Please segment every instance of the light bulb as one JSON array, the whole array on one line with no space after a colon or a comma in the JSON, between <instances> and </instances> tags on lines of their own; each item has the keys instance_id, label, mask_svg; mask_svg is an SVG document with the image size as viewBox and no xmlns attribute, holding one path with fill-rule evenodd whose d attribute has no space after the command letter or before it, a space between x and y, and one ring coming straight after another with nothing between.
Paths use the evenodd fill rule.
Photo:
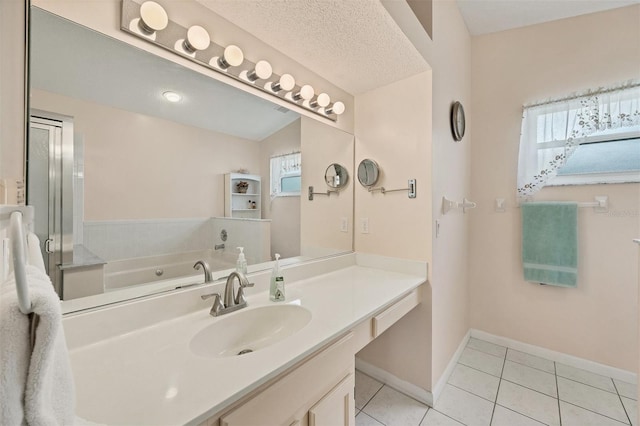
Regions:
<instances>
[{"instance_id":1,"label":"light bulb","mask_svg":"<svg viewBox=\"0 0 640 426\"><path fill-rule=\"evenodd\" d=\"M313 97L315 93L313 87L309 85L305 85L303 86L302 86L299 92L293 95L294 100L298 100L301 99L309 101Z\"/></svg>"},{"instance_id":2,"label":"light bulb","mask_svg":"<svg viewBox=\"0 0 640 426\"><path fill-rule=\"evenodd\" d=\"M330 103L330 98L328 94L324 93L320 93L315 100L310 103L310 106L314 108L318 107L322 107L323 108L329 105Z\"/></svg>"},{"instance_id":3,"label":"light bulb","mask_svg":"<svg viewBox=\"0 0 640 426\"><path fill-rule=\"evenodd\" d=\"M164 8L159 4L153 1L145 1L140 8L140 17L139 25L142 31L148 34L153 34L154 32L162 30L166 28L168 24L168 16Z\"/></svg>"},{"instance_id":4,"label":"light bulb","mask_svg":"<svg viewBox=\"0 0 640 426\"><path fill-rule=\"evenodd\" d=\"M281 90L290 91L295 87L295 80L293 76L289 74L283 74L280 78L278 82L272 83L271 87L272 91L277 92Z\"/></svg>"},{"instance_id":5,"label":"light bulb","mask_svg":"<svg viewBox=\"0 0 640 426\"><path fill-rule=\"evenodd\" d=\"M222 57L218 58L218 62L221 68L225 69L231 66L237 66L241 65L244 60L244 56L242 50L238 47L234 45L228 45L225 49Z\"/></svg>"},{"instance_id":6,"label":"light bulb","mask_svg":"<svg viewBox=\"0 0 640 426\"><path fill-rule=\"evenodd\" d=\"M345 105L341 102L339 101L334 103L331 107L329 107L324 111L328 114L334 114L339 115L343 114L345 110Z\"/></svg>"},{"instance_id":7,"label":"light bulb","mask_svg":"<svg viewBox=\"0 0 640 426\"><path fill-rule=\"evenodd\" d=\"M189 52L194 52L198 50L203 50L209 47L210 43L210 37L207 31L203 27L195 25L189 28L187 32L187 36L184 42L184 48Z\"/></svg>"},{"instance_id":8,"label":"light bulb","mask_svg":"<svg viewBox=\"0 0 640 426\"><path fill-rule=\"evenodd\" d=\"M271 77L272 73L272 67L269 61L261 60L256 63L254 70L249 73L247 77L250 81L254 81L258 79L267 79Z\"/></svg>"}]
</instances>

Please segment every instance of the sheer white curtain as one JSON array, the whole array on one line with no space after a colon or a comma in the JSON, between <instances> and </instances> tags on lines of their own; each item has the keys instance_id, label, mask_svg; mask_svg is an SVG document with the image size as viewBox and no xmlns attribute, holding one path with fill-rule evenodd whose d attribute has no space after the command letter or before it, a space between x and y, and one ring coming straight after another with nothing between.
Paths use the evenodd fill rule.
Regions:
<instances>
[{"instance_id":1,"label":"sheer white curtain","mask_svg":"<svg viewBox=\"0 0 640 426\"><path fill-rule=\"evenodd\" d=\"M271 178L271 182L270 186L271 190L271 198L277 197L282 191L282 177L288 175L297 173L299 174L301 170L301 155L300 152L272 157L270 166L271 170L270 174Z\"/></svg>"},{"instance_id":2,"label":"sheer white curtain","mask_svg":"<svg viewBox=\"0 0 640 426\"><path fill-rule=\"evenodd\" d=\"M640 125L640 82L634 81L618 87L600 89L564 99L523 107L523 114L518 169L517 195L521 198L529 197L541 189L551 179L556 176L559 169L563 166L579 144L592 135L609 133L621 128Z\"/></svg>"}]
</instances>

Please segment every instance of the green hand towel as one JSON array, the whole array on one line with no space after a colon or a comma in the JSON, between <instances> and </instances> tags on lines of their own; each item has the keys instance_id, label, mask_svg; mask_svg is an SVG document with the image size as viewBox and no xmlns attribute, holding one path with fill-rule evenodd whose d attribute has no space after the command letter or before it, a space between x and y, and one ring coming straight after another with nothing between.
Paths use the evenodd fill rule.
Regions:
<instances>
[{"instance_id":1,"label":"green hand towel","mask_svg":"<svg viewBox=\"0 0 640 426\"><path fill-rule=\"evenodd\" d=\"M578 257L577 240L577 203L557 202L522 203L522 250L524 277L526 281L568 287L577 287L577 261Z\"/></svg>"}]
</instances>

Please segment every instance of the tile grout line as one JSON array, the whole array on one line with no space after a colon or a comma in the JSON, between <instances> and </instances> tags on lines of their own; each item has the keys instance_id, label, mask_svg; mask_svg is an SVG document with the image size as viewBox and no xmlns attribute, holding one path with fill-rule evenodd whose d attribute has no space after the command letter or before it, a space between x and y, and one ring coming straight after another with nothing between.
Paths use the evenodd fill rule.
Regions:
<instances>
[{"instance_id":1,"label":"tile grout line","mask_svg":"<svg viewBox=\"0 0 640 426\"><path fill-rule=\"evenodd\" d=\"M556 363L555 361L553 362L554 368L554 376L556 385L557 399L558 411L560 426L562 426L562 415L560 405L560 399L559 390L558 379Z\"/></svg>"},{"instance_id":2,"label":"tile grout line","mask_svg":"<svg viewBox=\"0 0 640 426\"><path fill-rule=\"evenodd\" d=\"M619 420L609 416L593 410L593 409L586 408L571 402L566 401L562 400L563 403L571 405L581 409L585 411L588 411L602 417L604 417L611 420L619 423L622 425L627 425L627 426L631 425L631 423L627 424Z\"/></svg>"},{"instance_id":3,"label":"tile grout line","mask_svg":"<svg viewBox=\"0 0 640 426\"><path fill-rule=\"evenodd\" d=\"M488 402L495 404L496 402L476 394L473 392L456 385L455 384L447 383L449 385L463 391L468 393L481 399ZM496 394L496 399L497 397L497 392Z\"/></svg>"},{"instance_id":4,"label":"tile grout line","mask_svg":"<svg viewBox=\"0 0 640 426\"><path fill-rule=\"evenodd\" d=\"M527 367L550 374L555 374L541 368L535 367L512 359L508 359L506 360L526 367ZM554 372L555 370L555 362L551 360L547 360L547 361L554 363ZM527 355L534 356L525 352L521 352ZM544 359L546 360L545 358L541 358L539 359Z\"/></svg>"},{"instance_id":5,"label":"tile grout line","mask_svg":"<svg viewBox=\"0 0 640 426\"><path fill-rule=\"evenodd\" d=\"M458 361L458 363L456 363L464 366L475 370L491 376L494 377L500 378L500 377L482 370L481 370L478 368L465 364L462 362Z\"/></svg>"},{"instance_id":6,"label":"tile grout line","mask_svg":"<svg viewBox=\"0 0 640 426\"><path fill-rule=\"evenodd\" d=\"M555 375L558 377L577 383L599 390L606 392L613 395L618 395L617 389L614 383L614 388L616 391L614 392L586 383L583 382L578 380L567 377L560 375Z\"/></svg>"},{"instance_id":7,"label":"tile grout line","mask_svg":"<svg viewBox=\"0 0 640 426\"><path fill-rule=\"evenodd\" d=\"M633 423L631 421L630 415L627 409L622 400L622 396L620 394L614 381L611 379L615 389L618 397L622 406L628 421L629 421L629 425L632 425Z\"/></svg>"},{"instance_id":8,"label":"tile grout line","mask_svg":"<svg viewBox=\"0 0 640 426\"><path fill-rule=\"evenodd\" d=\"M497 400L499 393L501 384L503 379L502 378L504 371L505 366L506 364L506 360L508 351L508 347L505 352L503 360L503 364L499 380L497 392L496 390L496 398L494 402L493 408L489 425L491 425L492 424L495 411L497 404Z\"/></svg>"},{"instance_id":9,"label":"tile grout line","mask_svg":"<svg viewBox=\"0 0 640 426\"><path fill-rule=\"evenodd\" d=\"M382 389L385 385L383 383L382 385L367 401L362 407L359 411L364 412L364 410L366 407L373 399ZM377 421L379 420L377 419L365 412L367 415L373 418ZM382 423L381 421L380 423Z\"/></svg>"},{"instance_id":10,"label":"tile grout line","mask_svg":"<svg viewBox=\"0 0 640 426\"><path fill-rule=\"evenodd\" d=\"M538 423L542 424L546 426L550 426L548 424L543 422L544 421L539 420L528 415L522 413L511 408L504 406L500 404L496 404L496 406L500 406L500 407L515 413L521 416L525 417L534 421Z\"/></svg>"}]
</instances>

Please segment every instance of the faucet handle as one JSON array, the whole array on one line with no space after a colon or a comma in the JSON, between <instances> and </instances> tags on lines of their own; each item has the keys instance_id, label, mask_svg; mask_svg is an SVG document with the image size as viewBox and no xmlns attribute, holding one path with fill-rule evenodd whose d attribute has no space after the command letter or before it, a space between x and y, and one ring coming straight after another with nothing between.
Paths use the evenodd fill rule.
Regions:
<instances>
[{"instance_id":1,"label":"faucet handle","mask_svg":"<svg viewBox=\"0 0 640 426\"><path fill-rule=\"evenodd\" d=\"M221 297L219 293L213 293L211 294L201 295L202 300L206 300L212 297L214 297L215 298L210 311L210 315L214 316L218 316L220 312L224 307L224 306L221 301Z\"/></svg>"},{"instance_id":2,"label":"faucet handle","mask_svg":"<svg viewBox=\"0 0 640 426\"><path fill-rule=\"evenodd\" d=\"M245 276L245 280L240 280L240 284L236 295L235 302L237 304L241 304L246 303L246 298L245 298L243 289L246 288L254 287L256 283L252 283L248 281Z\"/></svg>"},{"instance_id":3,"label":"faucet handle","mask_svg":"<svg viewBox=\"0 0 640 426\"><path fill-rule=\"evenodd\" d=\"M206 300L212 297L215 297L220 298L220 294L218 293L213 293L209 294L201 295L202 300Z\"/></svg>"}]
</instances>

